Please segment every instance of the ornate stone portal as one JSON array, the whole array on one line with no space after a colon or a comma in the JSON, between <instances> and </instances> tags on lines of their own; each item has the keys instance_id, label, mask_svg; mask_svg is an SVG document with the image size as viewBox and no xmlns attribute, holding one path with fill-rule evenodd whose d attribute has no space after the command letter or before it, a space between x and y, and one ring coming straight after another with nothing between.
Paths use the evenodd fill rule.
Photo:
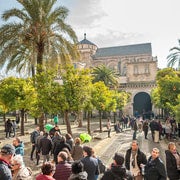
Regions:
<instances>
[{"instance_id":1,"label":"ornate stone portal","mask_svg":"<svg viewBox=\"0 0 180 180\"><path fill-rule=\"evenodd\" d=\"M124 113L129 115L133 115L138 112L140 114L150 112L155 110L152 106L151 102L150 93L151 91L156 85L155 79L157 71L157 57L152 57L151 43L137 44L122 46L99 48L93 43L86 39L86 33L83 40L78 43L78 49L81 55L80 62L82 63L88 68L96 67L100 65L104 65L116 71L119 77L118 81L119 83L119 90L123 90L131 93L132 94L131 98L131 102L127 104L127 105L124 109Z\"/></svg>"}]
</instances>

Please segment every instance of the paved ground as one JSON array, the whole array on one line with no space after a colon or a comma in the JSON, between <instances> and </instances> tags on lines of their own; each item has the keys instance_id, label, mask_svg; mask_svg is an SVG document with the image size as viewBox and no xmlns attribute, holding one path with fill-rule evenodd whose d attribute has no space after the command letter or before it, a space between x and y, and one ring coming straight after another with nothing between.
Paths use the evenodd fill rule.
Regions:
<instances>
[{"instance_id":1,"label":"paved ground","mask_svg":"<svg viewBox=\"0 0 180 180\"><path fill-rule=\"evenodd\" d=\"M93 132L94 130L93 137L94 137L91 142L85 144L94 148L95 151L97 156L108 166L112 163L112 158L115 152L120 152L124 154L125 154L126 150L129 148L132 141L132 135L133 131L130 128L125 130L124 132L116 134L113 130L111 133L111 138L107 138L107 132L104 132L100 134L96 131L99 127L99 123L98 122L95 122L91 123L91 128ZM137 137L139 144L141 150L149 157L151 151L153 147L156 147L160 149L161 155L162 160L165 162L165 156L164 152L166 148L167 150L167 145L169 141L166 139L161 140L160 143L156 143L152 142L150 133L148 136L148 140L145 140L143 134L143 133L138 132ZM35 127L32 123L27 123L25 127L26 131L27 134L25 136L21 136L22 141L25 143L25 154L24 159L26 166L30 166L32 168L34 176L38 173L40 172L41 163L38 167L37 165L36 167L35 162L29 160L31 147L29 141L30 141L30 137L29 133L32 132ZM86 125L81 128L79 128L76 126L72 124L72 128L73 136L74 137L80 136L78 135L83 132L87 132L86 129ZM12 143L13 138L8 139L4 139L4 134L2 130L0 133L1 134L0 139L1 144L0 145L1 146L6 143ZM64 135L66 132L66 126L64 125L60 125L61 130ZM176 141L177 146L180 152L180 150L179 141ZM105 130L106 129L104 125L103 130Z\"/></svg>"}]
</instances>

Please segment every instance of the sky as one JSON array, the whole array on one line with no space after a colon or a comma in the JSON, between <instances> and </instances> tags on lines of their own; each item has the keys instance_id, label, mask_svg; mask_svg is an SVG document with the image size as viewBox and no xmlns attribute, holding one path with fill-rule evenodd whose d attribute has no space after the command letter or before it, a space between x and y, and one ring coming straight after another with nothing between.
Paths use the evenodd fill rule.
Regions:
<instances>
[{"instance_id":1,"label":"sky","mask_svg":"<svg viewBox=\"0 0 180 180\"><path fill-rule=\"evenodd\" d=\"M158 62L158 67L163 68L167 67L167 57L170 53L169 50L173 47L178 46L178 40L180 37L180 21L179 23L180 11L179 9L180 5L180 0L57 0L56 6L66 6L69 10L69 15L67 19L67 23L72 26L80 42L84 37L84 33L86 33L86 38L95 44L100 48L105 47L109 47L145 43L151 43L152 47L152 55L157 56ZM21 8L16 0L1 0L0 9L0 15L6 10L16 7ZM3 23L0 19L0 25Z\"/></svg>"}]
</instances>

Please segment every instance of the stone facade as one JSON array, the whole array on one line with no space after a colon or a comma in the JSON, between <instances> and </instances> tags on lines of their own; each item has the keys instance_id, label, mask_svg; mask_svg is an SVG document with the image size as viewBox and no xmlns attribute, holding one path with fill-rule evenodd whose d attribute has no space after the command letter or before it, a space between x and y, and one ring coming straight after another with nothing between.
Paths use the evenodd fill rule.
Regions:
<instances>
[{"instance_id":1,"label":"stone facade","mask_svg":"<svg viewBox=\"0 0 180 180\"><path fill-rule=\"evenodd\" d=\"M111 47L103 48L99 48L93 43L87 40L85 35L83 40L78 43L78 49L81 55L80 61L84 64L84 66L89 68L96 67L100 65L104 65L112 69L114 69L119 76L118 83L119 81L119 89L129 92L132 94L130 103L124 108L124 113L131 115L133 115L136 108L134 105L134 98L138 93L143 92L147 93L147 96L149 96L152 89L156 86L155 79L158 68L157 67L157 58L152 56L151 43L138 44L123 46ZM144 110L147 111L154 111L153 107L149 107L151 108ZM139 110L141 115L143 110Z\"/></svg>"}]
</instances>

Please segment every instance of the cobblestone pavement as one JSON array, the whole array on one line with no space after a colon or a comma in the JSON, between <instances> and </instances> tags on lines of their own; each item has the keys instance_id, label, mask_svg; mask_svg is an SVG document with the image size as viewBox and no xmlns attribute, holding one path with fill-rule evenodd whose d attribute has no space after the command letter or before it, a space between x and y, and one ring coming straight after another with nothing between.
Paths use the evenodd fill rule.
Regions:
<instances>
[{"instance_id":1,"label":"cobblestone pavement","mask_svg":"<svg viewBox=\"0 0 180 180\"><path fill-rule=\"evenodd\" d=\"M99 133L93 130L98 130L99 125L97 122L91 124L91 129L94 131L92 141L85 144L94 148L95 151L97 156L105 163L107 167L112 163L112 159L114 155L115 152L120 152L124 154L125 155L126 150L129 148L132 141L132 137L133 131L130 129L126 129L124 132L116 134L113 130L111 133L111 138L108 138L107 132ZM137 138L138 143L139 141L139 146L142 151L149 157L151 151L153 147L156 147L160 149L161 154L161 158L165 163L165 154L164 152L166 148L167 150L167 145L169 141L166 139L161 140L160 143L156 143L152 142L150 133L148 136L148 140L144 139L143 133L139 132L138 131ZM32 167L34 178L40 171L41 164L37 166L35 165L35 161L31 161L30 158L30 154L31 148L29 140L30 140L29 136L30 136L28 133L24 136L20 137L25 144L25 154L24 159L26 166ZM74 125L72 125L72 127L73 137L77 137L81 133L86 132L86 126L79 128ZM12 137L11 139L7 139L1 138L1 142L0 146L1 146L6 143L12 143ZM66 129L65 125L60 125L62 133L64 134L66 133ZM33 132L34 126L28 128L28 132ZM177 147L180 152L179 141L176 141ZM105 132L105 127L103 129Z\"/></svg>"}]
</instances>

